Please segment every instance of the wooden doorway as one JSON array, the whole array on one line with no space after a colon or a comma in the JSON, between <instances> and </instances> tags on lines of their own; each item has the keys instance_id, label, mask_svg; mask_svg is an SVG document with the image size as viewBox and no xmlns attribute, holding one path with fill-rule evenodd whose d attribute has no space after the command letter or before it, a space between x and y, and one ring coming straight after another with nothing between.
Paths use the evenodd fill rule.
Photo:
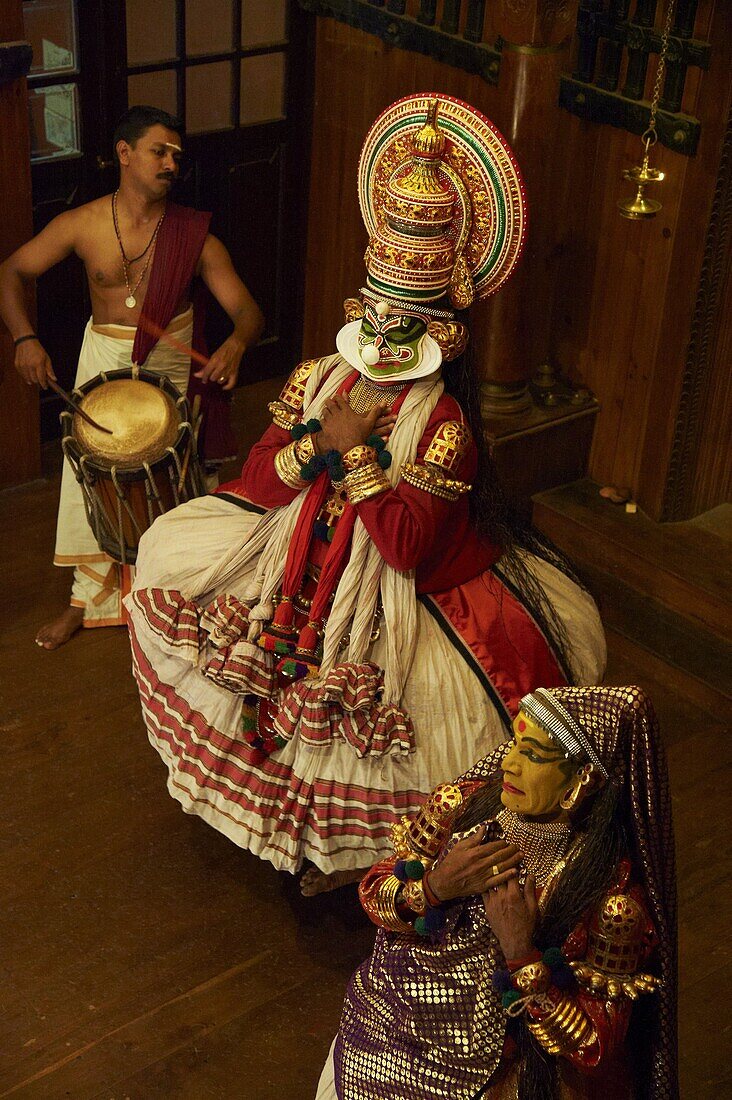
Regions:
<instances>
[{"instance_id":1,"label":"wooden doorway","mask_svg":"<svg viewBox=\"0 0 732 1100\"><path fill-rule=\"evenodd\" d=\"M35 51L29 83L35 233L63 210L113 191L117 176L110 142L116 120L129 104L150 103L184 119L187 157L174 197L180 202L213 211L212 231L227 244L237 269L264 310L267 325L262 342L247 356L247 380L290 370L298 355L302 320L302 244L305 233L310 124L311 23L292 0L78 0L24 0L25 32ZM73 257L38 280L38 330L63 386L70 387L90 305L84 272ZM59 399L45 392L41 397L41 434L44 441L58 435ZM214 304L206 326L213 346L231 330L228 320Z\"/></svg>"}]
</instances>

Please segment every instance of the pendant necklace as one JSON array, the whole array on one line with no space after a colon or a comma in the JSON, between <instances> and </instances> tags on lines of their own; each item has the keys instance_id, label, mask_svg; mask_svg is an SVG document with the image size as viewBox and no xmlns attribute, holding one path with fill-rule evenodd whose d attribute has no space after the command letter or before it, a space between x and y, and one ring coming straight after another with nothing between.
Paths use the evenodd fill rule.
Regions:
<instances>
[{"instance_id":1,"label":"pendant necklace","mask_svg":"<svg viewBox=\"0 0 732 1100\"><path fill-rule=\"evenodd\" d=\"M117 212L117 190L112 194L112 210L114 227L121 254L122 259L125 282L128 291L128 295L125 300L125 306L130 309L135 309L137 302L135 295L145 277L153 256L155 242L166 213L164 208L146 248L136 257L130 260L126 255L120 233ZM129 270L132 264L143 258L149 250L150 253L137 281L133 288L130 283Z\"/></svg>"}]
</instances>

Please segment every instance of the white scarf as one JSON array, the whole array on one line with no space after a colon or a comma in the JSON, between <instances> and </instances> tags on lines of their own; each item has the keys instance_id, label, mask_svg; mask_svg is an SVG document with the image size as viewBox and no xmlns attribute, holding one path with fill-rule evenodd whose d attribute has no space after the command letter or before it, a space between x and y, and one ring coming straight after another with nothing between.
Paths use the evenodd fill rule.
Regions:
<instances>
[{"instance_id":1,"label":"white scarf","mask_svg":"<svg viewBox=\"0 0 732 1100\"><path fill-rule=\"evenodd\" d=\"M383 702L398 705L413 658L416 644L417 616L414 570L403 573L386 564L359 517L354 526L350 555L336 590L326 626L319 679L323 678L336 662L343 636L350 629L350 640L344 660L358 663L364 660L368 648L379 591L382 599L387 646ZM272 598L281 582L290 544L310 485L288 505L266 512L255 526L244 547L235 548L227 559L218 561L200 583L201 593L220 587L244 565L260 554L258 573L241 598L251 606L249 639L254 642L274 613ZM440 375L436 373L411 385L399 413L389 441L392 463L386 474L392 486L398 484L403 463L414 461L421 437L445 386ZM311 373L305 388L303 420L318 418L327 399L333 395L354 369L337 354L320 359ZM330 369L331 373L321 389L321 381Z\"/></svg>"}]
</instances>

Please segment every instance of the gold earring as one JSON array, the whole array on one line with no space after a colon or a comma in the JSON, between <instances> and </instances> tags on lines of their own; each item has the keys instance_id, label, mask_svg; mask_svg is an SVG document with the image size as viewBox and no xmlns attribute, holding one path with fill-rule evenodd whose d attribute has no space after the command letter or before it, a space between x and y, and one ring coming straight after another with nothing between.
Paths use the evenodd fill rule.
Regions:
<instances>
[{"instance_id":1,"label":"gold earring","mask_svg":"<svg viewBox=\"0 0 732 1100\"><path fill-rule=\"evenodd\" d=\"M363 303L358 298L347 298L343 304L346 322L352 322L363 317L365 311Z\"/></svg>"},{"instance_id":2,"label":"gold earring","mask_svg":"<svg viewBox=\"0 0 732 1100\"><path fill-rule=\"evenodd\" d=\"M467 327L460 322L452 321L447 322L437 321L430 321L427 327L427 332L436 342L442 351L444 362L450 362L463 353L468 345L469 335Z\"/></svg>"},{"instance_id":3,"label":"gold earring","mask_svg":"<svg viewBox=\"0 0 732 1100\"><path fill-rule=\"evenodd\" d=\"M586 796L589 792L589 788L594 776L594 768L591 763L585 765L578 770L574 781L571 787L569 787L560 800L560 807L568 811L574 809Z\"/></svg>"}]
</instances>

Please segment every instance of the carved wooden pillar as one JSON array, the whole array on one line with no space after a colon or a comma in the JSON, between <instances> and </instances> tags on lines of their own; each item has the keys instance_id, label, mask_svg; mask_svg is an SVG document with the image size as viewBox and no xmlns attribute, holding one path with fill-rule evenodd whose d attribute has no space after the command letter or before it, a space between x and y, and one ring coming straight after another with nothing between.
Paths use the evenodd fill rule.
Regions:
<instances>
[{"instance_id":1,"label":"carved wooden pillar","mask_svg":"<svg viewBox=\"0 0 732 1100\"><path fill-rule=\"evenodd\" d=\"M0 8L0 168L0 262L32 236L32 215L27 88L25 78L31 63L31 48L23 39L22 0L7 0ZM40 474L39 417L38 389L23 382L14 367L14 346L9 334L0 321L0 489L32 479Z\"/></svg>"},{"instance_id":2,"label":"carved wooden pillar","mask_svg":"<svg viewBox=\"0 0 732 1100\"><path fill-rule=\"evenodd\" d=\"M501 129L514 150L525 179L529 209L529 227L525 255L509 284L483 307L474 311L473 326L477 362L480 366L482 405L485 416L509 416L524 413L532 406L527 384L533 372L548 358L553 276L546 260L552 248L552 197L547 186L548 166L556 153L554 133L560 74L566 63L579 0L501 0L497 14L498 30L503 40L499 87L505 111L500 120Z\"/></svg>"}]
</instances>

